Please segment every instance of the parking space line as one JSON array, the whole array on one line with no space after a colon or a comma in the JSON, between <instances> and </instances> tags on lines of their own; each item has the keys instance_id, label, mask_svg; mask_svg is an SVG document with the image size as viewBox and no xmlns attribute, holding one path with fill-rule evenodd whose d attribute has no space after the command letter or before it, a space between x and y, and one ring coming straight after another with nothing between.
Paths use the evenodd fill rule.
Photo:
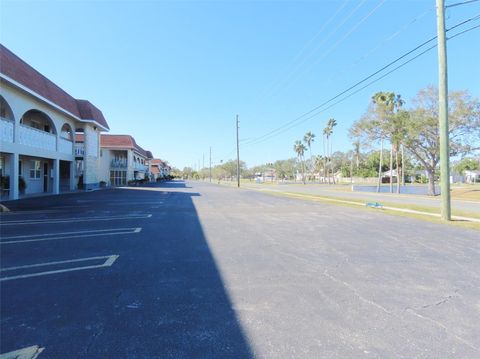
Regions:
<instances>
[{"instance_id":1,"label":"parking space line","mask_svg":"<svg viewBox=\"0 0 480 359\"><path fill-rule=\"evenodd\" d=\"M83 270L99 268L112 266L114 262L118 259L119 255L109 255L107 256L103 256L84 258L70 260L58 261L43 263L20 266L10 267L4 268L0 268L0 272L4 272L22 269L34 268L55 265L73 263L89 261L102 259L106 259L104 263L97 265L93 265L76 267L63 269L40 272L34 273L30 273L26 274L0 278L0 281L4 281L17 279L21 279L61 273Z\"/></svg>"},{"instance_id":2,"label":"parking space line","mask_svg":"<svg viewBox=\"0 0 480 359\"><path fill-rule=\"evenodd\" d=\"M50 233L46 234L24 235L19 236L3 237L0 245L11 244L24 243L56 240L78 238L105 236L127 234L132 234L141 232L142 228L140 227L134 227L130 228L124 228L106 229L96 230L82 231L70 232Z\"/></svg>"},{"instance_id":3,"label":"parking space line","mask_svg":"<svg viewBox=\"0 0 480 359\"><path fill-rule=\"evenodd\" d=\"M2 354L0 354L0 359L35 359L43 352L45 348L42 348L37 345L33 345L33 346L28 347L10 352Z\"/></svg>"},{"instance_id":4,"label":"parking space line","mask_svg":"<svg viewBox=\"0 0 480 359\"><path fill-rule=\"evenodd\" d=\"M74 222L97 221L110 221L117 220L140 219L151 218L153 214L148 214L144 215L117 216L95 217L76 217L70 218L52 219L30 220L26 220L4 221L0 222L0 226L17 225L25 225L47 223L59 223Z\"/></svg>"}]
</instances>

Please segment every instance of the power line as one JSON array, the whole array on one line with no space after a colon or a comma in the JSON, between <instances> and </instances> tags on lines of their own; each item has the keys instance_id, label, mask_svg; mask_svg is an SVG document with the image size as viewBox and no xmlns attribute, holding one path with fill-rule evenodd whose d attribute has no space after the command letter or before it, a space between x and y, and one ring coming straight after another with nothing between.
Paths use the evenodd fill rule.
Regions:
<instances>
[{"instance_id":1,"label":"power line","mask_svg":"<svg viewBox=\"0 0 480 359\"><path fill-rule=\"evenodd\" d=\"M244 146L252 146L261 143L288 131L289 130L315 117L349 98L375 83L386 77L392 73L405 66L435 48L438 44L434 44L421 52L385 73L379 77L369 82L360 88L343 97L331 104L327 107L318 111L322 106L318 106L314 109L292 121L272 131L245 144ZM476 25L453 35L446 39L450 40L480 27L480 25ZM480 18L480 14L473 17L453 26L445 31L452 30L464 24L477 19ZM346 93L349 91L344 91L339 95L335 96L335 99ZM369 76L360 82L362 83L371 78L373 76ZM226 157L233 153L236 149L232 149ZM432 41L430 40L425 41L423 46ZM303 117L309 114L312 114L304 119ZM333 100L330 99L327 103L331 102ZM406 57L402 55L400 59ZM418 45L416 49L420 47ZM397 61L391 63L396 63Z\"/></svg>"},{"instance_id":2,"label":"power line","mask_svg":"<svg viewBox=\"0 0 480 359\"><path fill-rule=\"evenodd\" d=\"M350 70L357 66L361 62L367 58L373 53L399 35L413 24L425 16L425 15L434 10L433 8L428 8L427 10L418 15L408 23L403 25L402 27L390 35L384 38L380 43L376 45L355 61L348 69ZM339 75L344 73L347 69L345 69L331 77L330 81L338 77Z\"/></svg>"},{"instance_id":3,"label":"power line","mask_svg":"<svg viewBox=\"0 0 480 359\"><path fill-rule=\"evenodd\" d=\"M312 53L316 51L320 45L324 43L335 31L328 34L328 36L324 37L320 43L311 50L307 50L310 46L324 31L343 9L348 3L348 0L344 0L344 1L340 6L328 20L324 23L314 36L308 41L291 61L292 69L288 72L287 76L283 76L283 79L279 77L282 75L278 72L276 81L275 79L270 88L270 92L275 91L279 86L282 81L289 78L305 61L302 57L307 58L311 57ZM260 97L264 97L269 91L268 89L261 92ZM340 25L337 25L336 31Z\"/></svg>"},{"instance_id":4,"label":"power line","mask_svg":"<svg viewBox=\"0 0 480 359\"><path fill-rule=\"evenodd\" d=\"M378 74L421 48L434 40L438 37L436 35L417 46L413 49L402 55L368 76L336 95L319 105L298 117L261 136L251 140L244 145L256 144L262 142L261 140L268 138L275 137L270 135L276 135L285 131L281 131L286 128L290 129L294 127L298 124L302 123L305 121L298 122L305 117L321 108L362 84ZM453 26L446 30L447 32L459 27L469 22L474 21L480 18L480 14L479 14Z\"/></svg>"},{"instance_id":5,"label":"power line","mask_svg":"<svg viewBox=\"0 0 480 359\"><path fill-rule=\"evenodd\" d=\"M307 118L303 119L299 124L303 123L310 119L311 119L353 96L354 95L375 83L386 77L397 70L405 66L416 59L437 47L437 44L434 44L420 53L416 55L412 58L402 63L381 76L369 82L360 88L351 93L335 102L329 106L312 115ZM471 31L477 28L480 28L480 24L472 27L451 36L446 40L450 40L456 37ZM264 140L248 144L251 145L255 145L262 142L274 137L279 134L283 133L296 126L297 124L285 129L279 133L264 139Z\"/></svg>"},{"instance_id":6,"label":"power line","mask_svg":"<svg viewBox=\"0 0 480 359\"><path fill-rule=\"evenodd\" d=\"M449 5L446 5L445 8L449 8L458 6L463 5L469 4L480 1L480 0L468 0L466 1L460 2Z\"/></svg>"}]
</instances>

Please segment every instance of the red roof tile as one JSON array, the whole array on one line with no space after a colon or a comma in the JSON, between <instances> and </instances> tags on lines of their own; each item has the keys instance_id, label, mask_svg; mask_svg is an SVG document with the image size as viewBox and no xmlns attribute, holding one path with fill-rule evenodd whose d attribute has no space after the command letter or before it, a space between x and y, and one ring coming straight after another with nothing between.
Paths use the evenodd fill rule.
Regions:
<instances>
[{"instance_id":1,"label":"red roof tile","mask_svg":"<svg viewBox=\"0 0 480 359\"><path fill-rule=\"evenodd\" d=\"M0 72L46 99L52 102L66 111L84 120L92 120L104 127L110 129L101 111L89 102L85 100L77 100L17 56L0 43Z\"/></svg>"},{"instance_id":2,"label":"red roof tile","mask_svg":"<svg viewBox=\"0 0 480 359\"><path fill-rule=\"evenodd\" d=\"M101 147L108 148L125 148L134 149L138 152L144 156L148 158L147 153L144 149L137 144L132 136L128 135L119 135L101 134L101 138L100 143Z\"/></svg>"}]
</instances>

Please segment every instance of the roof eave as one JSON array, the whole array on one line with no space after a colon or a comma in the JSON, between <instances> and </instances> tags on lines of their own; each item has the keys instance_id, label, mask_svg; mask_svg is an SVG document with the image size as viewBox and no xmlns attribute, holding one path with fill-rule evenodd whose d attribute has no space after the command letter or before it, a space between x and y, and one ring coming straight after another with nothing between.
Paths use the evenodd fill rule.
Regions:
<instances>
[{"instance_id":1,"label":"roof eave","mask_svg":"<svg viewBox=\"0 0 480 359\"><path fill-rule=\"evenodd\" d=\"M110 129L101 124L94 120L82 119L61 107L57 105L51 101L45 98L34 91L25 86L2 73L0 73L0 78L8 82L13 86L25 92L52 107L68 116L77 121L85 123L92 123L99 127L103 131L108 132Z\"/></svg>"}]
</instances>

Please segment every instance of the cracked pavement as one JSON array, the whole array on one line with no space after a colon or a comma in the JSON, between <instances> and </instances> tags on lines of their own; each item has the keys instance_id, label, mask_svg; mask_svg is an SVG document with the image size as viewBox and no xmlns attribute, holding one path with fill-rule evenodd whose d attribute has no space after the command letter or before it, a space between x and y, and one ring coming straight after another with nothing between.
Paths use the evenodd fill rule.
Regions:
<instances>
[{"instance_id":1,"label":"cracked pavement","mask_svg":"<svg viewBox=\"0 0 480 359\"><path fill-rule=\"evenodd\" d=\"M31 200L16 203L17 212L1 219L35 218L35 211L53 211L71 206L61 212L42 212L42 218L111 216L120 216L128 212L152 214L151 218L129 219L120 224L108 221L47 224L20 227L22 231L60 231L125 226L142 227L141 233L40 242L1 247L2 268L40 259L51 261L70 256L83 257L117 254L119 259L110 267L1 282L1 352L37 345L45 348L39 358L87 357L92 358L191 358L479 358L480 351L480 244L478 232L401 217L328 204L272 196L254 191L236 189L205 183L176 181L144 188L120 189ZM1 228L3 237L15 230L9 226Z\"/></svg>"}]
</instances>

